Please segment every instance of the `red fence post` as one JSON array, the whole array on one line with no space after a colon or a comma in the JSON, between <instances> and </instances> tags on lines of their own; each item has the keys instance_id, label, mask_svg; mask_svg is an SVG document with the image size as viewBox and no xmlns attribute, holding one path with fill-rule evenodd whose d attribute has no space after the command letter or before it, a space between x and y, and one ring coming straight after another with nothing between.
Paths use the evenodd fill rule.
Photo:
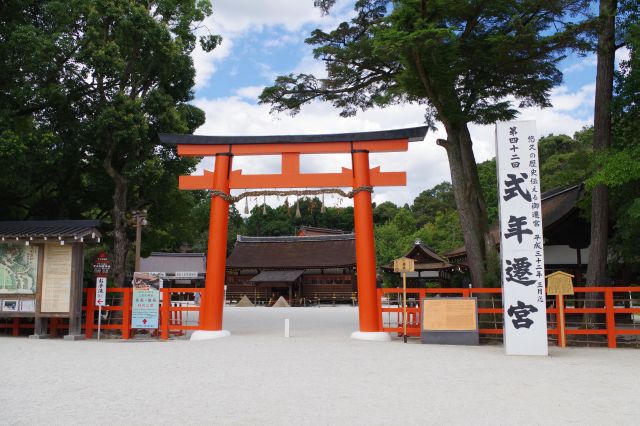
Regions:
<instances>
[{"instance_id":1,"label":"red fence post","mask_svg":"<svg viewBox=\"0 0 640 426\"><path fill-rule=\"evenodd\" d=\"M12 332L12 336L19 336L20 324L20 318L18 317L14 318L13 319Z\"/></svg>"},{"instance_id":2,"label":"red fence post","mask_svg":"<svg viewBox=\"0 0 640 426\"><path fill-rule=\"evenodd\" d=\"M605 298L606 320L608 343L608 348L617 348L616 335L616 330L614 306L613 295L613 288L605 288Z\"/></svg>"},{"instance_id":3,"label":"red fence post","mask_svg":"<svg viewBox=\"0 0 640 426\"><path fill-rule=\"evenodd\" d=\"M93 334L94 324L95 300L95 292L88 288L86 292L87 295L86 300L87 300L85 322L85 335L87 339L92 338Z\"/></svg>"},{"instance_id":4,"label":"red fence post","mask_svg":"<svg viewBox=\"0 0 640 426\"><path fill-rule=\"evenodd\" d=\"M121 335L122 339L127 340L130 338L131 308L132 291L130 288L122 288L123 294L122 314Z\"/></svg>"},{"instance_id":5,"label":"red fence post","mask_svg":"<svg viewBox=\"0 0 640 426\"><path fill-rule=\"evenodd\" d=\"M169 337L169 327L170 305L170 294L168 289L162 289L162 296L161 329L161 338L166 341Z\"/></svg>"}]
</instances>

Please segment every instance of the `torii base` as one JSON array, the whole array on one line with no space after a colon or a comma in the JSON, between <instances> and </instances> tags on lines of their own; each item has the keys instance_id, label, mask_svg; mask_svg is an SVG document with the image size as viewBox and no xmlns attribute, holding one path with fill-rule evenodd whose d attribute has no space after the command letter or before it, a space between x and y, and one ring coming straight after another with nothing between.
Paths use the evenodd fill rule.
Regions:
<instances>
[{"instance_id":1,"label":"torii base","mask_svg":"<svg viewBox=\"0 0 640 426\"><path fill-rule=\"evenodd\" d=\"M231 336L230 332L226 330L210 331L212 330L197 330L192 333L190 340L195 341L210 340L222 338Z\"/></svg>"},{"instance_id":2,"label":"torii base","mask_svg":"<svg viewBox=\"0 0 640 426\"><path fill-rule=\"evenodd\" d=\"M356 331L351 334L351 338L356 340L371 341L387 342L391 341L391 334L384 332L364 332Z\"/></svg>"}]
</instances>

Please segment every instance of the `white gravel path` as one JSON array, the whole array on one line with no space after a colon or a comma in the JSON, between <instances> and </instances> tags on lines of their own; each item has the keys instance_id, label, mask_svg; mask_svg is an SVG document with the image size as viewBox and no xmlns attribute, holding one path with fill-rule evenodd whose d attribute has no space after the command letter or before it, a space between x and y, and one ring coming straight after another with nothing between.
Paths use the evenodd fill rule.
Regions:
<instances>
[{"instance_id":1,"label":"white gravel path","mask_svg":"<svg viewBox=\"0 0 640 426\"><path fill-rule=\"evenodd\" d=\"M390 343L352 341L348 336L357 326L357 309L349 307L324 308L226 308L225 325L233 334L230 338L199 342L180 340L153 342L32 340L24 338L0 337L0 424L99 424L320 425L351 424L381 425L438 424L593 424L601 425L640 424L640 351L629 349L570 348L562 351L552 346L550 357L506 357L501 346L460 347L404 344L397 338ZM283 338L284 318L291 318L292 338Z\"/></svg>"}]
</instances>

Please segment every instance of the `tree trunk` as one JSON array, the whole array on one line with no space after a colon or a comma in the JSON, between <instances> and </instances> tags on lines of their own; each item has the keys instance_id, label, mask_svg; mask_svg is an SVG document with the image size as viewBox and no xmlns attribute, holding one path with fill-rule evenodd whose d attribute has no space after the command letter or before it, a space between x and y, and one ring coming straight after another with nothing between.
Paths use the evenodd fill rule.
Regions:
<instances>
[{"instance_id":1,"label":"tree trunk","mask_svg":"<svg viewBox=\"0 0 640 426\"><path fill-rule=\"evenodd\" d=\"M113 259L112 263L113 269L113 276L115 285L120 287L124 285L126 269L126 260L129 246L129 242L127 236L127 221L126 217L127 205L127 189L128 183L125 177L120 174L113 166L111 161L115 144L114 142L103 162L103 167L114 183L112 218L113 226Z\"/></svg>"},{"instance_id":2,"label":"tree trunk","mask_svg":"<svg viewBox=\"0 0 640 426\"><path fill-rule=\"evenodd\" d=\"M476 163L472 148L472 141L466 124L456 124L444 123L447 131L447 140L438 140L438 144L446 148L450 167L453 191L457 207L464 239L467 256L467 262L470 270L473 286L481 288L496 284L490 274L495 268L493 264L497 258L495 254L495 245L488 232L488 222L485 203L482 193L478 175Z\"/></svg>"},{"instance_id":3,"label":"tree trunk","mask_svg":"<svg viewBox=\"0 0 640 426\"><path fill-rule=\"evenodd\" d=\"M594 152L605 150L611 146L611 104L613 93L613 83L615 52L615 20L617 0L600 0L598 35L597 64L594 115L594 139L593 144ZM597 185L592 191L591 238L587 274L587 286L596 286L603 283L606 276L608 249L608 241L609 203L608 188L604 185ZM585 307L595 307L598 294L594 293L586 293ZM596 319L594 314L585 314L585 322L588 327L594 327Z\"/></svg>"}]
</instances>

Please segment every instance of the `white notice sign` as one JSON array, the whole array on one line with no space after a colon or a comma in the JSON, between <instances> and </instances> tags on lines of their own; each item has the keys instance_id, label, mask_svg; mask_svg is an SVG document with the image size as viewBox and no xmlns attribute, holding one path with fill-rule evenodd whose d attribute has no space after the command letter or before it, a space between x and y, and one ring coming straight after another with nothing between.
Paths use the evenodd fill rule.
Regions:
<instances>
[{"instance_id":1,"label":"white notice sign","mask_svg":"<svg viewBox=\"0 0 640 426\"><path fill-rule=\"evenodd\" d=\"M97 277L96 281L96 285L95 306L106 306L106 298L107 278L105 277Z\"/></svg>"},{"instance_id":2,"label":"white notice sign","mask_svg":"<svg viewBox=\"0 0 640 426\"><path fill-rule=\"evenodd\" d=\"M194 271L176 271L175 274L175 278L196 278L198 277L198 273Z\"/></svg>"},{"instance_id":3,"label":"white notice sign","mask_svg":"<svg viewBox=\"0 0 640 426\"><path fill-rule=\"evenodd\" d=\"M537 139L534 121L497 122L496 133L496 146L500 208L501 258L504 317L504 338L505 350L508 355L548 355L543 239Z\"/></svg>"}]
</instances>

